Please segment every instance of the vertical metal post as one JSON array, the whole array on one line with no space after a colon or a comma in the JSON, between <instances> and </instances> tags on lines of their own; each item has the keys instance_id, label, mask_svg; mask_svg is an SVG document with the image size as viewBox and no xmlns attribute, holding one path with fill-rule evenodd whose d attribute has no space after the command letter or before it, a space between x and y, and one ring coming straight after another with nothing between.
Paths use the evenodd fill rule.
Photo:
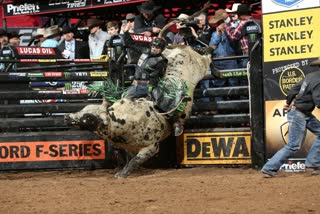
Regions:
<instances>
[{"instance_id":1,"label":"vertical metal post","mask_svg":"<svg viewBox=\"0 0 320 214\"><path fill-rule=\"evenodd\" d=\"M265 122L264 117L263 86L262 53L262 42L261 40L262 32L260 24L255 21L250 21L246 26L246 35L248 36L249 46L249 56L250 66L248 70L249 78L250 107L252 140L251 141L252 163L254 168L259 168L264 164L265 148L264 126Z\"/></svg>"}]
</instances>

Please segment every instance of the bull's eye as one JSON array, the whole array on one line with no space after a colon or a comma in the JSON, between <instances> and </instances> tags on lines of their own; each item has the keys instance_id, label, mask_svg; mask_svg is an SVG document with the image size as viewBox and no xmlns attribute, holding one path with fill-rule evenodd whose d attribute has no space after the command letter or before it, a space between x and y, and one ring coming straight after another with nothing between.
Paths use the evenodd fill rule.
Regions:
<instances>
[{"instance_id":1,"label":"bull's eye","mask_svg":"<svg viewBox=\"0 0 320 214\"><path fill-rule=\"evenodd\" d=\"M81 129L86 130L93 131L97 129L102 120L96 116L92 114L85 114L80 118L79 123L79 125Z\"/></svg>"}]
</instances>

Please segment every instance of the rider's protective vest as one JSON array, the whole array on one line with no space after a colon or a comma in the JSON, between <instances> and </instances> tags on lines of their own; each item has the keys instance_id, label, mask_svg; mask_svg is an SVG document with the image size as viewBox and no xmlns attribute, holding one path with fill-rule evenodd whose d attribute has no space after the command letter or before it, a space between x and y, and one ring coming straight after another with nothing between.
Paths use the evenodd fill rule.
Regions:
<instances>
[{"instance_id":1,"label":"rider's protective vest","mask_svg":"<svg viewBox=\"0 0 320 214\"><path fill-rule=\"evenodd\" d=\"M163 55L161 55L153 56L147 53L144 53L140 56L135 73L135 80L139 80L150 81L150 84L154 86L156 85L160 77L164 74L166 68L167 60Z\"/></svg>"}]
</instances>

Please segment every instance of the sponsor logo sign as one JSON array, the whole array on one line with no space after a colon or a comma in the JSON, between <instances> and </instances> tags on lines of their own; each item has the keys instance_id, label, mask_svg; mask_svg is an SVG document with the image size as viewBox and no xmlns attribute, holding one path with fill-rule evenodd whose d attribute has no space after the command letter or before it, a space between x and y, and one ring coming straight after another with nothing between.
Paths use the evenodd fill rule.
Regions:
<instances>
[{"instance_id":1,"label":"sponsor logo sign","mask_svg":"<svg viewBox=\"0 0 320 214\"><path fill-rule=\"evenodd\" d=\"M232 72L225 71L227 72L223 71L221 72L224 77L228 77L243 76L247 76L247 71L245 70L241 71L230 71Z\"/></svg>"},{"instance_id":2,"label":"sponsor logo sign","mask_svg":"<svg viewBox=\"0 0 320 214\"><path fill-rule=\"evenodd\" d=\"M318 7L320 6L320 1L318 0L262 0L262 12L263 14L279 12L286 11L297 10L309 8Z\"/></svg>"},{"instance_id":3,"label":"sponsor logo sign","mask_svg":"<svg viewBox=\"0 0 320 214\"><path fill-rule=\"evenodd\" d=\"M154 41L152 40L156 37L150 37L138 34L131 34L132 39L137 42L145 42L150 43L148 42Z\"/></svg>"},{"instance_id":4,"label":"sponsor logo sign","mask_svg":"<svg viewBox=\"0 0 320 214\"><path fill-rule=\"evenodd\" d=\"M80 141L57 141L35 142L2 142L0 145L0 162L21 162L44 161L52 161L75 160L86 160L101 159L105 159L105 146L103 140L82 140Z\"/></svg>"},{"instance_id":5,"label":"sponsor logo sign","mask_svg":"<svg viewBox=\"0 0 320 214\"><path fill-rule=\"evenodd\" d=\"M320 26L320 8L316 9L313 9L294 11L276 14L264 15L263 19L264 33L264 62L298 59L319 57L320 43L316 41L320 38L320 32L317 27Z\"/></svg>"},{"instance_id":6,"label":"sponsor logo sign","mask_svg":"<svg viewBox=\"0 0 320 214\"><path fill-rule=\"evenodd\" d=\"M178 155L181 160L181 164L251 164L251 132L214 132L212 133L185 133L179 140L184 141L177 144L183 146L178 149Z\"/></svg>"},{"instance_id":7,"label":"sponsor logo sign","mask_svg":"<svg viewBox=\"0 0 320 214\"><path fill-rule=\"evenodd\" d=\"M42 73L27 73L27 77L44 77L44 74Z\"/></svg>"},{"instance_id":8,"label":"sponsor logo sign","mask_svg":"<svg viewBox=\"0 0 320 214\"><path fill-rule=\"evenodd\" d=\"M71 9L74 8L78 8L85 7L87 4L87 0L49 0L48 5L49 7L58 8L67 8Z\"/></svg>"},{"instance_id":9,"label":"sponsor logo sign","mask_svg":"<svg viewBox=\"0 0 320 214\"><path fill-rule=\"evenodd\" d=\"M14 3L8 1L3 3L4 5L4 16L13 16L31 14L56 13L60 13L64 11L77 10L81 10L97 8L104 6L109 6L123 4L142 2L146 0L50 0L48 1L36 1L36 3Z\"/></svg>"},{"instance_id":10,"label":"sponsor logo sign","mask_svg":"<svg viewBox=\"0 0 320 214\"><path fill-rule=\"evenodd\" d=\"M296 67L290 67L292 68L288 68L281 73L279 80L279 85L282 92L286 97L288 92L296 83L297 83L301 81L305 76L303 71L300 68Z\"/></svg>"},{"instance_id":11,"label":"sponsor logo sign","mask_svg":"<svg viewBox=\"0 0 320 214\"><path fill-rule=\"evenodd\" d=\"M280 171L281 170L288 172L300 172L305 171L305 159L290 159L280 167Z\"/></svg>"},{"instance_id":12,"label":"sponsor logo sign","mask_svg":"<svg viewBox=\"0 0 320 214\"><path fill-rule=\"evenodd\" d=\"M272 0L274 3L285 7L291 7L303 1L304 0Z\"/></svg>"},{"instance_id":13,"label":"sponsor logo sign","mask_svg":"<svg viewBox=\"0 0 320 214\"><path fill-rule=\"evenodd\" d=\"M38 91L38 93L43 94L60 94L63 92L59 90L47 90L45 91Z\"/></svg>"},{"instance_id":14,"label":"sponsor logo sign","mask_svg":"<svg viewBox=\"0 0 320 214\"><path fill-rule=\"evenodd\" d=\"M35 13L40 12L40 7L38 3L26 3L22 4L7 4L5 8L5 14L10 15L22 15Z\"/></svg>"},{"instance_id":15,"label":"sponsor logo sign","mask_svg":"<svg viewBox=\"0 0 320 214\"><path fill-rule=\"evenodd\" d=\"M107 77L108 76L108 72L90 72L90 76L93 77Z\"/></svg>"},{"instance_id":16,"label":"sponsor logo sign","mask_svg":"<svg viewBox=\"0 0 320 214\"><path fill-rule=\"evenodd\" d=\"M52 55L50 56L55 55L55 52L53 48L49 48L33 47L16 47L17 50L19 55Z\"/></svg>"},{"instance_id":17,"label":"sponsor logo sign","mask_svg":"<svg viewBox=\"0 0 320 214\"><path fill-rule=\"evenodd\" d=\"M21 73L11 72L10 74L9 72L9 76L23 77L26 77L26 73Z\"/></svg>"},{"instance_id":18,"label":"sponsor logo sign","mask_svg":"<svg viewBox=\"0 0 320 214\"><path fill-rule=\"evenodd\" d=\"M62 77L62 72L44 72L44 76L47 77Z\"/></svg>"}]
</instances>

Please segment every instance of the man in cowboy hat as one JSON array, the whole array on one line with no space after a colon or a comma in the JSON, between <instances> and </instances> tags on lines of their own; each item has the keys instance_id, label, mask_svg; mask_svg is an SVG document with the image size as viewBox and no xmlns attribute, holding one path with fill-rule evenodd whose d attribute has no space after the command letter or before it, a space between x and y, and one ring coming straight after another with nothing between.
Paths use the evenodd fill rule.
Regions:
<instances>
[{"instance_id":1,"label":"man in cowboy hat","mask_svg":"<svg viewBox=\"0 0 320 214\"><path fill-rule=\"evenodd\" d=\"M46 29L46 33L45 33L44 37L46 37L46 39L41 45L41 47L49 47L54 48L58 47L60 39L61 39L61 33L60 29L58 25L55 25L51 26Z\"/></svg>"},{"instance_id":2,"label":"man in cowboy hat","mask_svg":"<svg viewBox=\"0 0 320 214\"><path fill-rule=\"evenodd\" d=\"M238 16L240 20L240 21L237 27L232 26L230 22L227 24L226 31L228 35L231 40L236 42L240 42L241 46L242 53L245 55L248 55L248 47L249 49L248 42L248 37L243 35L244 28L247 22L252 20L252 17L250 16L251 12L249 5L245 4L241 4L243 5L239 5L236 12L235 12ZM246 67L246 62L244 62L242 66Z\"/></svg>"},{"instance_id":3,"label":"man in cowboy hat","mask_svg":"<svg viewBox=\"0 0 320 214\"><path fill-rule=\"evenodd\" d=\"M238 15L236 13L237 10L239 5L242 5L239 3L235 3L233 4L231 9L228 9L228 8L224 10L228 13L231 14L232 20L229 16L229 21L226 21L226 23L227 23L231 22L231 26L235 28L237 27L240 21Z\"/></svg>"},{"instance_id":4,"label":"man in cowboy hat","mask_svg":"<svg viewBox=\"0 0 320 214\"><path fill-rule=\"evenodd\" d=\"M38 29L34 32L33 32L31 40L28 45L28 46L32 45L33 42L34 46L41 46L42 42L46 39L44 36L46 33L46 29L44 28L36 28Z\"/></svg>"},{"instance_id":5,"label":"man in cowboy hat","mask_svg":"<svg viewBox=\"0 0 320 214\"><path fill-rule=\"evenodd\" d=\"M303 143L306 130L307 129L317 136L312 146L307 155L305 163L306 171L311 173L311 175L320 175L320 122L312 113L315 107L320 108L320 86L319 82L320 76L320 70L307 74L304 79L294 85L288 93L284 109L288 111L287 118L289 123L288 138L288 143L271 158L263 167L261 171L264 175L264 177L268 178L276 176L279 169L289 158L301 148L301 144ZM320 56L319 59L312 62L309 66L320 66Z\"/></svg>"},{"instance_id":6,"label":"man in cowboy hat","mask_svg":"<svg viewBox=\"0 0 320 214\"><path fill-rule=\"evenodd\" d=\"M214 48L213 54L215 58L220 57L226 57L235 55L235 52L227 35L226 30L226 21L228 17L227 13L224 9L220 9L215 12L214 16L209 19L209 24L215 25L216 29L212 34L209 45ZM205 80L201 81L201 87L204 89L208 89L211 82L212 86L213 87L236 86L239 84L239 77L230 77L228 78L222 78L211 80ZM229 60L215 61L214 64L215 68L222 70L237 69L237 60ZM221 101L225 99L222 97L215 97L214 100L217 101ZM202 98L202 101L209 100L209 98ZM212 111L211 113L217 113Z\"/></svg>"},{"instance_id":7,"label":"man in cowboy hat","mask_svg":"<svg viewBox=\"0 0 320 214\"><path fill-rule=\"evenodd\" d=\"M87 26L89 29L90 33L88 38L89 50L90 55L90 59L99 59L103 51L104 45L106 41L110 39L110 35L106 32L101 29L102 21L94 18L90 19L89 18L87 22Z\"/></svg>"},{"instance_id":8,"label":"man in cowboy hat","mask_svg":"<svg viewBox=\"0 0 320 214\"><path fill-rule=\"evenodd\" d=\"M7 45L8 45L8 35L7 31L3 30L5 29L0 29L0 49L1 49Z\"/></svg>"},{"instance_id":9,"label":"man in cowboy hat","mask_svg":"<svg viewBox=\"0 0 320 214\"><path fill-rule=\"evenodd\" d=\"M140 13L140 15L136 16L134 22L134 33L144 34L146 36L154 36L158 35L161 29L165 26L166 22L166 21L165 17L161 14L157 13L158 11L161 7L156 5L151 1L148 2L145 2L141 5L137 7Z\"/></svg>"},{"instance_id":10,"label":"man in cowboy hat","mask_svg":"<svg viewBox=\"0 0 320 214\"><path fill-rule=\"evenodd\" d=\"M10 32L8 33L9 45L12 46L19 46L20 44L20 37L24 34L19 34L15 31Z\"/></svg>"},{"instance_id":11,"label":"man in cowboy hat","mask_svg":"<svg viewBox=\"0 0 320 214\"><path fill-rule=\"evenodd\" d=\"M64 40L58 47L58 48L61 52L63 57L67 59L89 59L89 50L88 43L83 41L76 41L74 38L74 32L72 28L68 26L64 26L62 29L62 34L64 38Z\"/></svg>"},{"instance_id":12,"label":"man in cowboy hat","mask_svg":"<svg viewBox=\"0 0 320 214\"><path fill-rule=\"evenodd\" d=\"M134 21L136 16L134 16L136 15L132 13L128 13L126 16L125 20L122 21L121 30L120 29L120 34L123 34L124 29L128 24L129 26L129 33L134 33Z\"/></svg>"}]
</instances>

